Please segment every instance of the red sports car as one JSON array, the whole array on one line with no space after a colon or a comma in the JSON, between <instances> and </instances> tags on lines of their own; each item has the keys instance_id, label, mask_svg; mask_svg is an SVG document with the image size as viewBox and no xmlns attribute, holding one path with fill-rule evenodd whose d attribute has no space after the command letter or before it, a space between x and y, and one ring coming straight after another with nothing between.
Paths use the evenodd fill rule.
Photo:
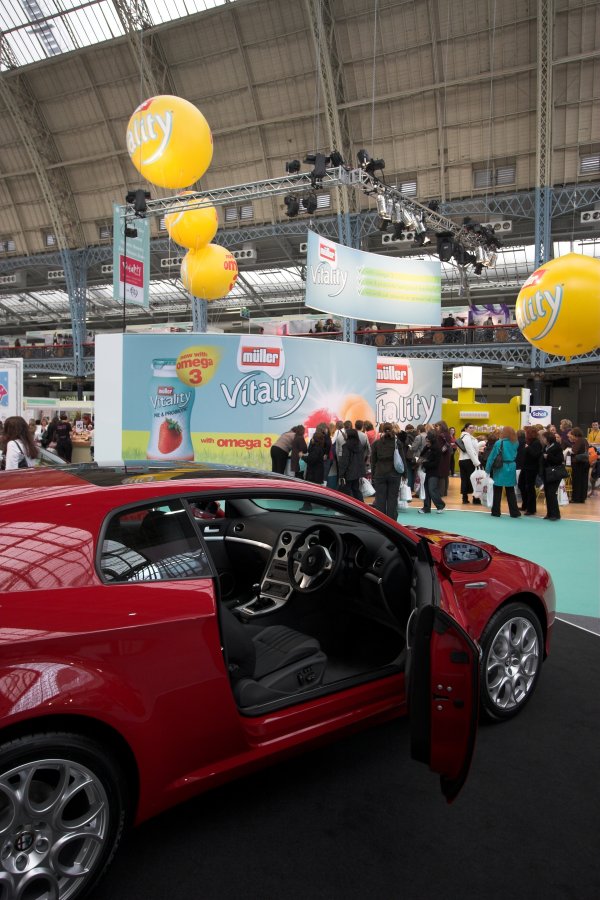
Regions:
<instances>
[{"instance_id":1,"label":"red sports car","mask_svg":"<svg viewBox=\"0 0 600 900\"><path fill-rule=\"evenodd\" d=\"M86 894L110 862L125 828L193 795L307 746L410 711L413 756L440 774L443 793L453 800L465 779L473 749L478 709L495 720L513 717L531 698L550 644L555 602L552 580L545 569L480 542L430 530L407 528L340 493L292 479L238 469L189 464L179 468L144 463L113 467L71 467L3 473L0 484L0 898L71 900Z\"/></svg>"}]
</instances>

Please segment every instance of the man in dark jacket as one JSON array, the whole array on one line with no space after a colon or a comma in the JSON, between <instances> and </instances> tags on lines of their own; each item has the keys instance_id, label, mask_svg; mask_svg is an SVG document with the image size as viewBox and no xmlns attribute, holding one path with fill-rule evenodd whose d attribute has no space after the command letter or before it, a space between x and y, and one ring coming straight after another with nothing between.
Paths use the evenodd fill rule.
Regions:
<instances>
[{"instance_id":1,"label":"man in dark jacket","mask_svg":"<svg viewBox=\"0 0 600 900\"><path fill-rule=\"evenodd\" d=\"M365 475L364 451L359 439L358 432L353 428L347 428L346 433L346 440L342 448L342 453L338 464L339 480L339 490L359 500L363 499L360 490L360 478Z\"/></svg>"},{"instance_id":2,"label":"man in dark jacket","mask_svg":"<svg viewBox=\"0 0 600 900\"><path fill-rule=\"evenodd\" d=\"M436 508L436 512L440 513L444 510L445 504L440 495L439 490L439 474L442 454L438 437L435 431L432 430L427 433L424 449L421 458L421 463L425 473L425 497L423 509L417 511L422 514L430 513L432 500Z\"/></svg>"}]
</instances>

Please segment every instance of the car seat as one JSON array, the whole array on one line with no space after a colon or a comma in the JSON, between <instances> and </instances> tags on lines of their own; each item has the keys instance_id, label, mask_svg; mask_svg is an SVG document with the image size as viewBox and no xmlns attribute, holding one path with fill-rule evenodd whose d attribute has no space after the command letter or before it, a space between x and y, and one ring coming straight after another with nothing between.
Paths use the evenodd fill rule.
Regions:
<instances>
[{"instance_id":1,"label":"car seat","mask_svg":"<svg viewBox=\"0 0 600 900\"><path fill-rule=\"evenodd\" d=\"M222 605L220 609L220 616L225 652L236 701L240 707L249 707L286 697L319 685L322 681L327 663L327 656L321 651L319 642L314 638L284 626L268 626L263 628L242 623L228 608Z\"/></svg>"}]
</instances>

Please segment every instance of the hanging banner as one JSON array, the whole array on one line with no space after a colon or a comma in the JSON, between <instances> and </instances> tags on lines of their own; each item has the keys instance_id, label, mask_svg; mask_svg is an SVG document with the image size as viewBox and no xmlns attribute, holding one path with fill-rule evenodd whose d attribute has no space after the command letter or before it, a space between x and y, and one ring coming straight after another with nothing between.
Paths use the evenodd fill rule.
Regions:
<instances>
[{"instance_id":1,"label":"hanging banner","mask_svg":"<svg viewBox=\"0 0 600 900\"><path fill-rule=\"evenodd\" d=\"M149 310L150 254L150 232L148 219L140 218L127 225L127 234L125 220L122 215L123 207L113 204L113 299L120 303L140 306Z\"/></svg>"},{"instance_id":2,"label":"hanging banner","mask_svg":"<svg viewBox=\"0 0 600 900\"><path fill-rule=\"evenodd\" d=\"M552 406L544 406L532 405L529 409L527 425L535 425L540 424L547 427L551 424L552 410Z\"/></svg>"},{"instance_id":3,"label":"hanging banner","mask_svg":"<svg viewBox=\"0 0 600 900\"><path fill-rule=\"evenodd\" d=\"M8 417L22 415L23 371L23 360L19 358L0 359L0 420L4 421Z\"/></svg>"},{"instance_id":4,"label":"hanging banner","mask_svg":"<svg viewBox=\"0 0 600 900\"><path fill-rule=\"evenodd\" d=\"M409 325L441 325L441 265L439 260L428 261L384 256L353 249L333 242L308 230L306 278L306 306L339 316L382 323Z\"/></svg>"},{"instance_id":5,"label":"hanging banner","mask_svg":"<svg viewBox=\"0 0 600 900\"><path fill-rule=\"evenodd\" d=\"M442 396L442 360L438 360L379 356L377 360L377 394L376 398L377 416L377 423L396 422L401 426L434 423L441 419Z\"/></svg>"},{"instance_id":6,"label":"hanging banner","mask_svg":"<svg viewBox=\"0 0 600 900\"><path fill-rule=\"evenodd\" d=\"M198 333L181 335L98 335L96 339L95 458L101 460L118 459L197 460L271 469L270 447L282 433L302 423L310 434L318 423L350 419L375 420L376 349L332 341L324 355L322 343L311 339L262 335L218 335ZM122 425L120 430L114 427L119 420Z\"/></svg>"}]
</instances>

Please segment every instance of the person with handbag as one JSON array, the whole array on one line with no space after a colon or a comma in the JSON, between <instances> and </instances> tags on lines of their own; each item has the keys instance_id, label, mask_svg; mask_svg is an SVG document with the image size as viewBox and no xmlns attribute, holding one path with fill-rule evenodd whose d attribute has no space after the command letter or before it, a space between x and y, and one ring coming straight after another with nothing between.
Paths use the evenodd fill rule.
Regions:
<instances>
[{"instance_id":1,"label":"person with handbag","mask_svg":"<svg viewBox=\"0 0 600 900\"><path fill-rule=\"evenodd\" d=\"M424 449L420 460L425 473L425 498L423 508L417 511L421 514L431 514L431 503L435 505L437 513L442 513L446 505L440 496L439 487L440 480L439 476L442 454L440 443L436 431L432 428L427 434Z\"/></svg>"},{"instance_id":2,"label":"person with handbag","mask_svg":"<svg viewBox=\"0 0 600 900\"><path fill-rule=\"evenodd\" d=\"M555 521L561 519L557 494L561 480L567 476L567 471L564 465L564 454L556 435L549 431L540 433L539 438L543 447L543 472L544 490L547 512L545 519Z\"/></svg>"},{"instance_id":3,"label":"person with handbag","mask_svg":"<svg viewBox=\"0 0 600 900\"><path fill-rule=\"evenodd\" d=\"M589 450L588 443L583 434L582 430L577 427L573 427L569 433L569 438L572 444L571 448L572 452L571 456L572 474L572 486L571 503L585 503L587 497L590 465L589 458Z\"/></svg>"},{"instance_id":4,"label":"person with handbag","mask_svg":"<svg viewBox=\"0 0 600 900\"><path fill-rule=\"evenodd\" d=\"M342 453L338 465L339 477L338 490L358 500L364 500L360 488L360 480L365 474L366 470L363 446L360 441L356 428L347 428L346 433L346 439L342 448Z\"/></svg>"},{"instance_id":5,"label":"person with handbag","mask_svg":"<svg viewBox=\"0 0 600 900\"><path fill-rule=\"evenodd\" d=\"M371 462L373 485L376 491L375 495L374 508L387 515L396 521L398 513L397 503L401 477L401 473L397 472L394 466L394 452L397 448L401 454L402 452L391 422L385 422L382 427L381 437L373 443L371 450Z\"/></svg>"},{"instance_id":6,"label":"person with handbag","mask_svg":"<svg viewBox=\"0 0 600 900\"><path fill-rule=\"evenodd\" d=\"M501 513L500 508L503 488L505 489L510 516L516 518L521 516L518 507L514 488L516 484L516 459L518 447L518 442L515 430L509 426L504 426L501 431L499 438L494 442L486 463L486 471L493 479L493 501L491 511L491 516L500 517Z\"/></svg>"},{"instance_id":7,"label":"person with handbag","mask_svg":"<svg viewBox=\"0 0 600 900\"><path fill-rule=\"evenodd\" d=\"M4 427L2 437L2 450L4 454L4 469L9 470L33 467L39 454L26 420L20 416L10 416L4 422Z\"/></svg>"},{"instance_id":8,"label":"person with handbag","mask_svg":"<svg viewBox=\"0 0 600 900\"><path fill-rule=\"evenodd\" d=\"M462 504L465 505L470 503L469 495L473 493L473 486L471 480L472 473L480 466L478 452L478 444L473 434L474 428L473 424L467 422L463 425L460 437L454 440L459 451L459 468L461 483ZM478 497L473 499L474 505L481 505L481 499Z\"/></svg>"}]
</instances>

